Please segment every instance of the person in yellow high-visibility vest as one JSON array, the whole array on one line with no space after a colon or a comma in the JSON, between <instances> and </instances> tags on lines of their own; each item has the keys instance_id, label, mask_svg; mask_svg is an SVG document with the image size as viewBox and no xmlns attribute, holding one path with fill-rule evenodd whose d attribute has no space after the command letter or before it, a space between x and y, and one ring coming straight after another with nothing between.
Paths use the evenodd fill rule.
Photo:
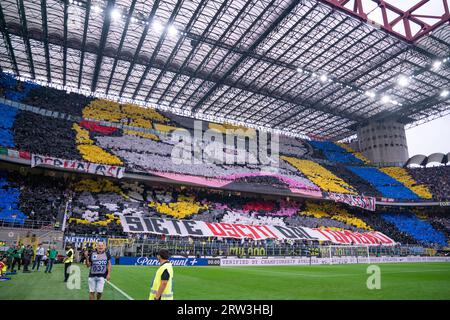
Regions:
<instances>
[{"instance_id":1,"label":"person in yellow high-visibility vest","mask_svg":"<svg viewBox=\"0 0 450 320\"><path fill-rule=\"evenodd\" d=\"M173 300L173 269L172 264L168 261L169 257L169 252L165 249L161 249L157 255L160 265L156 273L151 289L150 293L149 300Z\"/></svg>"},{"instance_id":2,"label":"person in yellow high-visibility vest","mask_svg":"<svg viewBox=\"0 0 450 320\"><path fill-rule=\"evenodd\" d=\"M70 274L69 273L69 269L74 260L74 251L71 244L68 244L66 247L66 256L63 261L64 263L64 282L67 282Z\"/></svg>"}]
</instances>

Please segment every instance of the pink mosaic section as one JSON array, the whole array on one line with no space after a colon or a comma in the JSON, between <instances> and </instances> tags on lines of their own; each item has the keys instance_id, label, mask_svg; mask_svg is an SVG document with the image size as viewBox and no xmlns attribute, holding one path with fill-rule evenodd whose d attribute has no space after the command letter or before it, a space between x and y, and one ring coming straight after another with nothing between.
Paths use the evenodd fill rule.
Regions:
<instances>
[{"instance_id":1,"label":"pink mosaic section","mask_svg":"<svg viewBox=\"0 0 450 320\"><path fill-rule=\"evenodd\" d=\"M310 186L301 183L293 179L283 176L276 174L257 173L241 174L236 174L218 177L219 178L208 178L174 173L151 171L149 173L172 180L191 183L209 187L220 188L225 186L231 182L237 179L246 177L265 176L272 176L277 178L289 185L289 189L294 193L308 196L320 198L322 197L322 193L318 187L314 185Z\"/></svg>"}]
</instances>

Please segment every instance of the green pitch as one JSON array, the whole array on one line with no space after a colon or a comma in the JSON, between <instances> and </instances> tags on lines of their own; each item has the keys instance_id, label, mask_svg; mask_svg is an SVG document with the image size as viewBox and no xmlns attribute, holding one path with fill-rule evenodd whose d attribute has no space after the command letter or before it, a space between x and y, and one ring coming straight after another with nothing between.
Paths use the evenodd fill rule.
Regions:
<instances>
[{"instance_id":1,"label":"green pitch","mask_svg":"<svg viewBox=\"0 0 450 320\"><path fill-rule=\"evenodd\" d=\"M370 275L366 273L367 265L278 266L270 267L174 267L174 291L176 299L226 299L230 300L245 299L445 299L450 300L450 263L401 263L399 264L379 264L381 271L381 290L369 290L366 285L367 279ZM88 298L87 271L85 266L80 265L81 274L80 289L69 290L63 282L63 272L61 264L55 266L52 274L44 274L43 270L26 274L20 273L11 276L13 280L0 282L0 299L55 299L68 300ZM113 266L111 281L115 287L105 283L104 299L113 300L128 299L126 295L133 299L147 299L151 283L156 267L128 266Z\"/></svg>"}]
</instances>

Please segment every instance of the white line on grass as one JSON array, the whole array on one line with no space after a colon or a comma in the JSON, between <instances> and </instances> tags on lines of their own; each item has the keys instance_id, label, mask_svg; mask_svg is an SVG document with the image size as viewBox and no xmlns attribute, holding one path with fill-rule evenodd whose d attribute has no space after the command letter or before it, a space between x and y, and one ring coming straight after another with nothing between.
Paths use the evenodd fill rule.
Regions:
<instances>
[{"instance_id":1,"label":"white line on grass","mask_svg":"<svg viewBox=\"0 0 450 320\"><path fill-rule=\"evenodd\" d=\"M285 272L281 272L265 270L255 269L246 269L251 272L256 273L276 274L282 276L293 276L291 275L297 276L312 277L323 278L328 277L332 278L335 277L358 276L362 275L358 273L353 273L351 274L347 273L325 274L321 274L323 273L318 274L313 272L307 273ZM440 270L432 269L434 270L427 269L429 270L416 270L394 271L382 271L383 274L392 274L413 273L436 272L442 272L447 270ZM250 267L234 267L234 269L240 271Z\"/></svg>"},{"instance_id":2,"label":"white line on grass","mask_svg":"<svg viewBox=\"0 0 450 320\"><path fill-rule=\"evenodd\" d=\"M116 290L124 296L129 300L134 300L133 298L119 288L111 282L109 281L105 281L110 285Z\"/></svg>"}]
</instances>

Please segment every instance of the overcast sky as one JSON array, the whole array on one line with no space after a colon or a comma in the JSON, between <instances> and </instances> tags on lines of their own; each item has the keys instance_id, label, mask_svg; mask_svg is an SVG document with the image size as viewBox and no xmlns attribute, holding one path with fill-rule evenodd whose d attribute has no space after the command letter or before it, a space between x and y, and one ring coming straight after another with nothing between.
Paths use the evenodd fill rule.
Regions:
<instances>
[{"instance_id":1,"label":"overcast sky","mask_svg":"<svg viewBox=\"0 0 450 320\"><path fill-rule=\"evenodd\" d=\"M431 121L422 125L406 130L406 135L410 157L418 154L422 154L427 156L432 153L440 152L441 153L446 153L450 152L450 115L445 116L445 117Z\"/></svg>"}]
</instances>

